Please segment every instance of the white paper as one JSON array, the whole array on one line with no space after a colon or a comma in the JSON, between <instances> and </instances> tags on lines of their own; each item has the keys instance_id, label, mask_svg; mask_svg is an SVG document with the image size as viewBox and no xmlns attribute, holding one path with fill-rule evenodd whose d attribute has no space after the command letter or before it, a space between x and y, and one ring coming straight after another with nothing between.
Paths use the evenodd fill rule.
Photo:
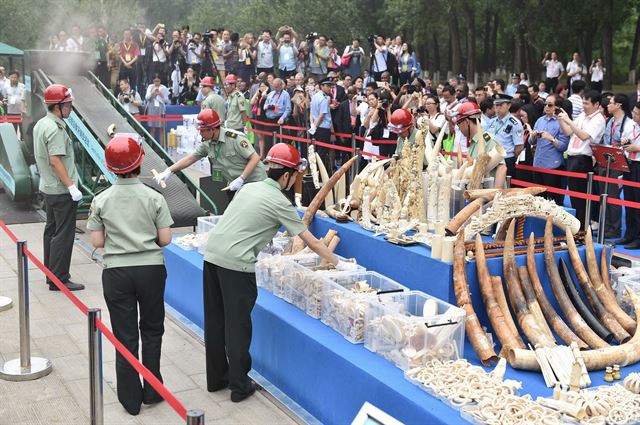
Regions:
<instances>
[{"instance_id":1,"label":"white paper","mask_svg":"<svg viewBox=\"0 0 640 425\"><path fill-rule=\"evenodd\" d=\"M160 107L160 103L156 98L154 101L154 107Z\"/></svg>"},{"instance_id":2,"label":"white paper","mask_svg":"<svg viewBox=\"0 0 640 425\"><path fill-rule=\"evenodd\" d=\"M384 139L388 139L390 135L389 129L385 127L383 133L383 137Z\"/></svg>"},{"instance_id":3,"label":"white paper","mask_svg":"<svg viewBox=\"0 0 640 425\"><path fill-rule=\"evenodd\" d=\"M141 48L140 51L142 56L143 55L144 57L146 49L145 48Z\"/></svg>"},{"instance_id":4,"label":"white paper","mask_svg":"<svg viewBox=\"0 0 640 425\"><path fill-rule=\"evenodd\" d=\"M363 150L366 152L375 154L379 155L379 146L373 144L368 140L364 142ZM371 156L367 155L363 155L365 159L370 160Z\"/></svg>"}]
</instances>

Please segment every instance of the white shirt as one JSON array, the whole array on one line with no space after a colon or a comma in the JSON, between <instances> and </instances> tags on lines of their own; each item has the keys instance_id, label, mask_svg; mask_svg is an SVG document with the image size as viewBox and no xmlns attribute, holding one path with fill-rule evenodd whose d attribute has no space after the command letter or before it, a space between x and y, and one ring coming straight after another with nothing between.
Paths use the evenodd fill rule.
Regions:
<instances>
[{"instance_id":1,"label":"white shirt","mask_svg":"<svg viewBox=\"0 0 640 425\"><path fill-rule=\"evenodd\" d=\"M84 41L82 36L79 36L81 37L77 40L71 37L67 40L66 45L66 50L69 51L81 51L83 46Z\"/></svg>"},{"instance_id":2,"label":"white shirt","mask_svg":"<svg viewBox=\"0 0 640 425\"><path fill-rule=\"evenodd\" d=\"M367 115L369 109L369 105L366 101L362 101L357 107L357 110L360 116L360 122L363 123Z\"/></svg>"},{"instance_id":3,"label":"white shirt","mask_svg":"<svg viewBox=\"0 0 640 425\"><path fill-rule=\"evenodd\" d=\"M576 126L582 130L587 132L590 136L587 140L583 141L574 133L570 138L568 147L566 152L569 156L584 155L591 156L592 154L591 143L598 143L603 137L606 124L604 116L597 110L588 117L583 111L574 121Z\"/></svg>"},{"instance_id":4,"label":"white shirt","mask_svg":"<svg viewBox=\"0 0 640 425\"><path fill-rule=\"evenodd\" d=\"M581 80L583 79L583 75L587 73L587 69L586 69L585 65L578 65L578 63L572 61L568 63L567 68L567 73L569 74L577 71L577 73L571 77L570 81L572 82L576 81Z\"/></svg>"},{"instance_id":5,"label":"white shirt","mask_svg":"<svg viewBox=\"0 0 640 425\"><path fill-rule=\"evenodd\" d=\"M257 68L271 68L274 66L273 57L273 47L270 42L260 41L257 46Z\"/></svg>"},{"instance_id":6,"label":"white shirt","mask_svg":"<svg viewBox=\"0 0 640 425\"><path fill-rule=\"evenodd\" d=\"M153 49L154 51L152 61L155 62L166 62L166 55L164 49L158 43L154 43L153 45Z\"/></svg>"},{"instance_id":7,"label":"white shirt","mask_svg":"<svg viewBox=\"0 0 640 425\"><path fill-rule=\"evenodd\" d=\"M6 85L2 86L0 82L0 91L3 95L7 103L7 114L20 114L22 111L22 103L25 99L25 84L18 82L16 86Z\"/></svg>"},{"instance_id":8,"label":"white shirt","mask_svg":"<svg viewBox=\"0 0 640 425\"><path fill-rule=\"evenodd\" d=\"M630 126L631 130L630 134L626 135L626 129L627 125L625 123L625 128L623 132L623 138L630 138L630 144L635 145L640 145L640 126L635 121L631 121L632 125ZM626 152L625 150L625 154L629 160L636 161L640 161L640 152Z\"/></svg>"},{"instance_id":9,"label":"white shirt","mask_svg":"<svg viewBox=\"0 0 640 425\"><path fill-rule=\"evenodd\" d=\"M593 66L591 69L591 81L594 82L599 82L603 80L604 74L604 68L600 66Z\"/></svg>"},{"instance_id":10,"label":"white shirt","mask_svg":"<svg viewBox=\"0 0 640 425\"><path fill-rule=\"evenodd\" d=\"M545 61L546 73L546 77L549 78L557 78L564 69L564 68L561 62L556 60L547 60Z\"/></svg>"},{"instance_id":11,"label":"white shirt","mask_svg":"<svg viewBox=\"0 0 640 425\"><path fill-rule=\"evenodd\" d=\"M375 61L372 66L373 72L382 72L387 71L387 63L386 56L388 52L387 48L385 46L382 52L381 52L376 48L374 57Z\"/></svg>"},{"instance_id":12,"label":"white shirt","mask_svg":"<svg viewBox=\"0 0 640 425\"><path fill-rule=\"evenodd\" d=\"M571 101L572 107L572 119L575 120L583 111L583 101L581 96L577 94L572 94L567 100Z\"/></svg>"}]
</instances>

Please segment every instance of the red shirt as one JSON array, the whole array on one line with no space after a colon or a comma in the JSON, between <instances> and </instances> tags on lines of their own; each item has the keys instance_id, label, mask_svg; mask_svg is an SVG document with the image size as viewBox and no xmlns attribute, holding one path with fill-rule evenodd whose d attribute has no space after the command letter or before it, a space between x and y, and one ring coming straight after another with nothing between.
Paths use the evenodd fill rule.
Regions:
<instances>
[{"instance_id":1,"label":"red shirt","mask_svg":"<svg viewBox=\"0 0 640 425\"><path fill-rule=\"evenodd\" d=\"M131 43L121 42L120 55L127 63L137 57L141 54L139 46L133 41Z\"/></svg>"}]
</instances>

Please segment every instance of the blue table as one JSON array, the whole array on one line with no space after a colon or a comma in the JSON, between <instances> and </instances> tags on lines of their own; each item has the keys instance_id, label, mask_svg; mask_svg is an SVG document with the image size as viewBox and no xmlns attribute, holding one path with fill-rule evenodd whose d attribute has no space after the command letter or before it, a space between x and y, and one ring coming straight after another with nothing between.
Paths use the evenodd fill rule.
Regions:
<instances>
[{"instance_id":1,"label":"blue table","mask_svg":"<svg viewBox=\"0 0 640 425\"><path fill-rule=\"evenodd\" d=\"M382 358L368 351L361 345L353 345L337 333L293 306L261 289L253 313L254 330L251 350L255 369L324 424L349 424L365 400L370 402L407 424L451 424L466 423L457 412L404 379L402 371ZM412 289L418 289L455 304L451 282L452 266L430 258L429 248L423 246L401 247L391 244L353 224L337 224L333 220L316 218L311 229L316 236L324 234L329 228L336 228L342 240L336 253L349 257L356 257L359 263L399 281ZM202 256L195 251L185 251L172 244L165 249L168 274L165 298L168 303L198 326L203 327L202 280ZM551 394L539 373L517 371L508 367L506 377L523 381L523 392L536 396L547 396ZM467 264L467 273L476 311L483 325L491 329L480 296L474 262ZM556 300L549 289L542 254L537 254L536 259L541 280L553 305ZM488 259L489 271L495 275L502 275L502 258ZM481 363L467 342L464 356L475 365ZM594 385L604 385L603 373L590 374ZM640 370L640 366L626 367L623 373ZM517 265L525 265L524 256L518 256ZM558 256L568 258L567 252L559 252ZM584 257L584 248L579 249Z\"/></svg>"}]
</instances>

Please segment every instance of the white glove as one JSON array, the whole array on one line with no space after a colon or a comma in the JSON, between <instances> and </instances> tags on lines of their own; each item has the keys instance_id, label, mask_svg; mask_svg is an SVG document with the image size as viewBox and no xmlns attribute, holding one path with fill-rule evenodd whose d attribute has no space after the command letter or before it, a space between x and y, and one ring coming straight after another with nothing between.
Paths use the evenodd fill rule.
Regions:
<instances>
[{"instance_id":1,"label":"white glove","mask_svg":"<svg viewBox=\"0 0 640 425\"><path fill-rule=\"evenodd\" d=\"M162 172L157 174L153 177L153 178L156 183L156 184L160 185L162 183L161 182L165 181L171 176L172 172L169 167Z\"/></svg>"},{"instance_id":2,"label":"white glove","mask_svg":"<svg viewBox=\"0 0 640 425\"><path fill-rule=\"evenodd\" d=\"M81 200L83 196L81 191L77 188L75 184L68 187L68 190L71 196L73 201L77 202Z\"/></svg>"},{"instance_id":3,"label":"white glove","mask_svg":"<svg viewBox=\"0 0 640 425\"><path fill-rule=\"evenodd\" d=\"M315 125L313 125L307 130L309 134L314 135L315 135L315 133L317 129Z\"/></svg>"},{"instance_id":4,"label":"white glove","mask_svg":"<svg viewBox=\"0 0 640 425\"><path fill-rule=\"evenodd\" d=\"M229 190L232 191L236 191L240 189L243 185L245 180L242 176L239 176L239 177L233 180L229 185Z\"/></svg>"},{"instance_id":5,"label":"white glove","mask_svg":"<svg viewBox=\"0 0 640 425\"><path fill-rule=\"evenodd\" d=\"M301 208L302 206L302 194L300 193L295 193L295 203L296 207Z\"/></svg>"},{"instance_id":6,"label":"white glove","mask_svg":"<svg viewBox=\"0 0 640 425\"><path fill-rule=\"evenodd\" d=\"M337 271L355 271L358 269L358 265L354 262L339 260L335 267Z\"/></svg>"}]
</instances>

